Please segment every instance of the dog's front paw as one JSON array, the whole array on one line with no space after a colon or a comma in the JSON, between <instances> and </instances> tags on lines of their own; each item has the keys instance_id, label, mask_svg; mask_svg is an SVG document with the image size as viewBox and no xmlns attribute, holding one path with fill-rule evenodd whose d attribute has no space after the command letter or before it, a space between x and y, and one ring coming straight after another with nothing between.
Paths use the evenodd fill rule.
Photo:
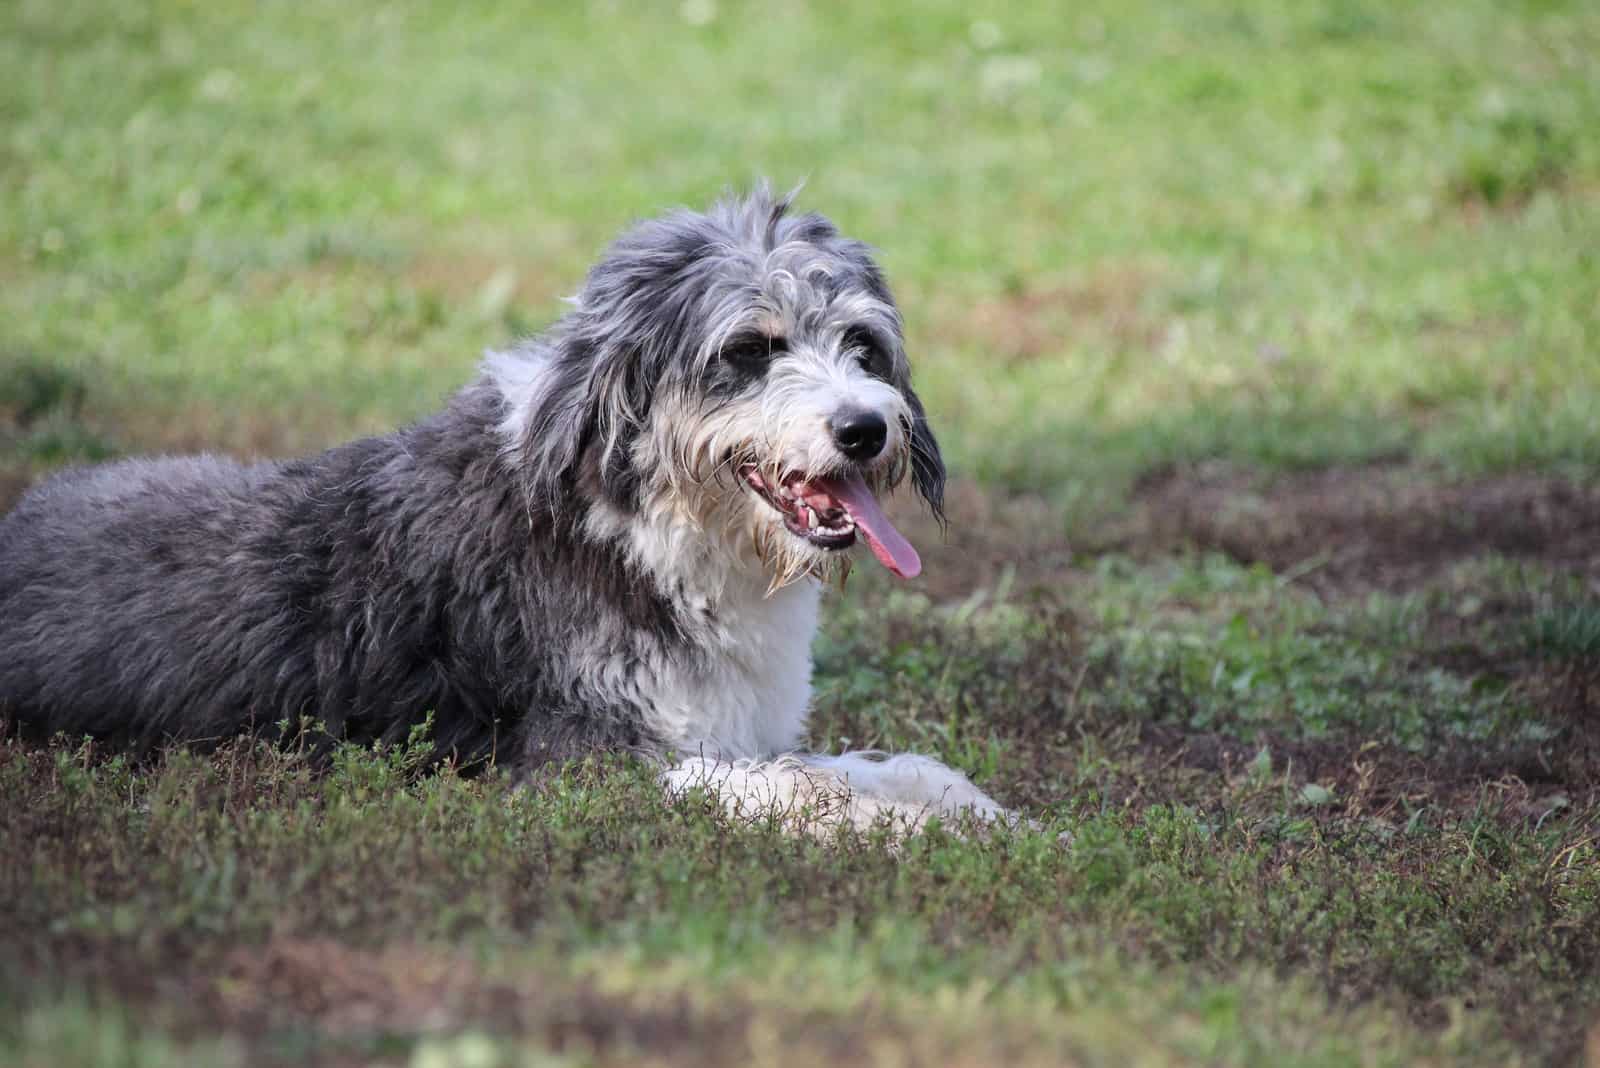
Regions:
<instances>
[{"instance_id":1,"label":"dog's front paw","mask_svg":"<svg viewBox=\"0 0 1600 1068\"><path fill-rule=\"evenodd\" d=\"M836 756L808 755L799 757L805 764L836 776L855 792L904 805L924 808L928 815L954 816L968 814L987 820L1002 818L1009 812L971 782L965 774L930 757L913 754L890 755L869 751L855 751Z\"/></svg>"},{"instance_id":2,"label":"dog's front paw","mask_svg":"<svg viewBox=\"0 0 1600 1068\"><path fill-rule=\"evenodd\" d=\"M886 826L898 835L915 834L936 818L947 827L982 836L995 827L1044 831L1039 823L996 802L959 771L929 757L909 754L891 756L873 752L851 752L837 756L791 753L766 761L741 760L729 761L701 756L686 759L663 773L663 784L677 796L699 788L714 796L729 815L751 821L776 819L791 832L821 834L846 826L862 830Z\"/></svg>"}]
</instances>

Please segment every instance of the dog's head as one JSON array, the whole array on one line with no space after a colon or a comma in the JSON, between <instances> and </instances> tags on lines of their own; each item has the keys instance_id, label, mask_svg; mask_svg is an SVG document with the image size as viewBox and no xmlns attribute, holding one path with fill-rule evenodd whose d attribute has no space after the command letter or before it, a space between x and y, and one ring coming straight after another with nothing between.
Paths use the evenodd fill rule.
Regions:
<instances>
[{"instance_id":1,"label":"dog's head","mask_svg":"<svg viewBox=\"0 0 1600 1068\"><path fill-rule=\"evenodd\" d=\"M859 540L894 573L910 578L921 569L916 552L885 517L879 501L909 476L917 491L941 519L945 473L938 446L911 383L898 309L866 245L844 237L820 214L789 214L789 201L759 189L749 197L724 199L705 214L678 212L624 233L592 270L570 313L526 356L540 361L527 389L506 388L511 408L505 424L533 493L555 505L576 492L621 515L662 517L750 549L775 583L834 570Z\"/></svg>"}]
</instances>

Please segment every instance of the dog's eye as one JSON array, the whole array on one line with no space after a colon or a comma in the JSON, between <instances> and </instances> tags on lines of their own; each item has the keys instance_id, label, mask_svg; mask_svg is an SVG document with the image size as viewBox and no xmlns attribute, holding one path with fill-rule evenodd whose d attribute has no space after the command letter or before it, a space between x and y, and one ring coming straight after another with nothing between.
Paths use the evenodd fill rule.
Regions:
<instances>
[{"instance_id":1,"label":"dog's eye","mask_svg":"<svg viewBox=\"0 0 1600 1068\"><path fill-rule=\"evenodd\" d=\"M759 368L764 366L772 356L787 351L787 344L785 338L760 335L753 335L731 339L724 344L719 352L723 361L742 368Z\"/></svg>"},{"instance_id":2,"label":"dog's eye","mask_svg":"<svg viewBox=\"0 0 1600 1068\"><path fill-rule=\"evenodd\" d=\"M845 351L853 354L864 370L873 375L887 379L891 369L891 359L875 334L867 328L858 326L847 330L843 339L842 346Z\"/></svg>"}]
</instances>

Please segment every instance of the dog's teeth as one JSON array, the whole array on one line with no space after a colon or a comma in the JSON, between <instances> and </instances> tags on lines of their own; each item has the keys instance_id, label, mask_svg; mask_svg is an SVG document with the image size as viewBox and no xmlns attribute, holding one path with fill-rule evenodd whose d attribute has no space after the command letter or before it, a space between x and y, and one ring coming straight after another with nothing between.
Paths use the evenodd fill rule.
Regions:
<instances>
[{"instance_id":1,"label":"dog's teeth","mask_svg":"<svg viewBox=\"0 0 1600 1068\"><path fill-rule=\"evenodd\" d=\"M807 515L807 524L809 529L816 530L819 525L819 519L815 510L807 506L805 510Z\"/></svg>"}]
</instances>

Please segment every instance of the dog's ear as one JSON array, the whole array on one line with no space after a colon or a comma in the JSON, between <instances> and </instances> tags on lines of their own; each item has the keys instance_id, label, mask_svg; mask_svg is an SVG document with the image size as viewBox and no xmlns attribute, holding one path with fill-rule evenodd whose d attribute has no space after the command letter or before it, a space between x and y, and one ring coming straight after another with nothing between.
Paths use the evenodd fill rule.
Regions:
<instances>
[{"instance_id":1,"label":"dog's ear","mask_svg":"<svg viewBox=\"0 0 1600 1068\"><path fill-rule=\"evenodd\" d=\"M629 510L637 505L641 477L633 461L632 448L649 415L651 395L641 353L623 339L601 337L580 328L564 331L558 338L528 412L523 432L523 473L536 497L554 505L571 495L585 477L597 478L599 491L615 505Z\"/></svg>"},{"instance_id":2,"label":"dog's ear","mask_svg":"<svg viewBox=\"0 0 1600 1068\"><path fill-rule=\"evenodd\" d=\"M691 327L702 318L697 305L706 286L705 253L715 244L703 218L684 212L637 226L620 237L590 272L571 312L554 331L551 376L528 422L525 450L535 491L554 503L594 477L604 498L628 512L637 507L643 476L634 463L633 449L649 418L653 396L667 368L683 364L696 341Z\"/></svg>"},{"instance_id":3,"label":"dog's ear","mask_svg":"<svg viewBox=\"0 0 1600 1068\"><path fill-rule=\"evenodd\" d=\"M912 479L915 490L927 503L931 511L941 524L945 521L944 498L947 475L941 452L928 420L922 403L914 391L907 387L905 393L911 413L911 429L910 440Z\"/></svg>"}]
</instances>

